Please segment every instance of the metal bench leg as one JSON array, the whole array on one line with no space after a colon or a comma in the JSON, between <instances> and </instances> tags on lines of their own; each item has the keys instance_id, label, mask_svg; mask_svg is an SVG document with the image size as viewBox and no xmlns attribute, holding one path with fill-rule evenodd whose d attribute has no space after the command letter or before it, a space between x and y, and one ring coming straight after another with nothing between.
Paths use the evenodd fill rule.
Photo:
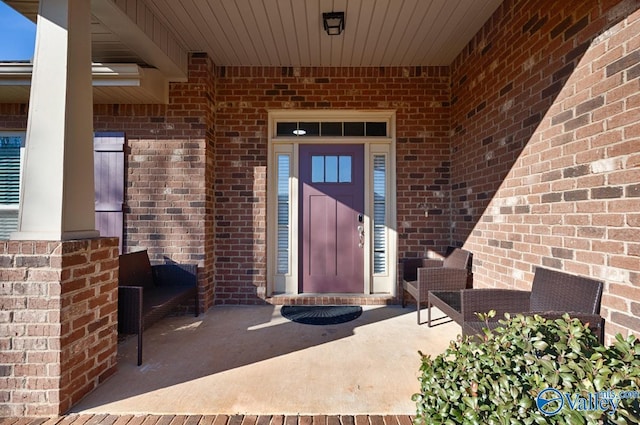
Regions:
<instances>
[{"instance_id":1,"label":"metal bench leg","mask_svg":"<svg viewBox=\"0 0 640 425\"><path fill-rule=\"evenodd\" d=\"M143 339L143 334L141 329L138 333L138 357L137 364L139 367L142 363L142 359Z\"/></svg>"}]
</instances>

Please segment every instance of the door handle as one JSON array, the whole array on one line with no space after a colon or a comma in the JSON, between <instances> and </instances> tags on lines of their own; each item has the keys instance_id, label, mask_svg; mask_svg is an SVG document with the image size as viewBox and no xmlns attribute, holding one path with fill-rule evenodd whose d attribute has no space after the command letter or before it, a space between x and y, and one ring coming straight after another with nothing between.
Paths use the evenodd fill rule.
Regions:
<instances>
[{"instance_id":1,"label":"door handle","mask_svg":"<svg viewBox=\"0 0 640 425\"><path fill-rule=\"evenodd\" d=\"M359 245L358 243L359 248L363 248L364 246L364 242L365 234L364 227L363 225L359 225L357 228L359 235Z\"/></svg>"}]
</instances>

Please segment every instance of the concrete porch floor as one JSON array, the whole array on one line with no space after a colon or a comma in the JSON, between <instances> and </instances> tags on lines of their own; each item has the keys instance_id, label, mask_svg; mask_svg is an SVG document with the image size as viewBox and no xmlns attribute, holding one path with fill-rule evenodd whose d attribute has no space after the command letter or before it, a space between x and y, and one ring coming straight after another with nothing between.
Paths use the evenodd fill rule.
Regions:
<instances>
[{"instance_id":1,"label":"concrete porch floor","mask_svg":"<svg viewBox=\"0 0 640 425\"><path fill-rule=\"evenodd\" d=\"M279 306L262 306L215 306L199 317L187 316L165 318L144 333L143 366L136 366L136 337L130 337L118 346L119 371L72 409L71 413L120 415L124 414L181 415L241 414L262 415L337 415L341 414L410 415L415 414L415 405L410 396L419 390L418 376L420 364L419 350L426 354L438 355L460 331L460 327L447 318L432 328L417 325L415 307L383 306L366 306L360 318L347 323L328 326L311 326L290 322L281 316ZM442 317L441 313L434 308L434 317Z\"/></svg>"}]
</instances>

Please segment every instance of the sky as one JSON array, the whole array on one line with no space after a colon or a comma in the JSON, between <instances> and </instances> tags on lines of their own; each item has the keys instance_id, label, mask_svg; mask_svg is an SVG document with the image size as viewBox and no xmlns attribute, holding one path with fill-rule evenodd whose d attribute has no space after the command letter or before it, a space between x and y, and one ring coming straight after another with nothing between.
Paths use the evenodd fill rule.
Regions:
<instances>
[{"instance_id":1,"label":"sky","mask_svg":"<svg viewBox=\"0 0 640 425\"><path fill-rule=\"evenodd\" d=\"M34 45L35 41L35 24L28 20L8 6L2 1L0 1L0 61L25 60L31 60L33 56Z\"/></svg>"}]
</instances>

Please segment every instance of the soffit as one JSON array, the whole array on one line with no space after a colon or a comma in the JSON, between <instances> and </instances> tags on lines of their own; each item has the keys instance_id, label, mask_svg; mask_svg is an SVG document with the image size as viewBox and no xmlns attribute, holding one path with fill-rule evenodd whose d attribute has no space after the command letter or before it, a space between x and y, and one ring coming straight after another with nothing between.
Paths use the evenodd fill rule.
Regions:
<instances>
[{"instance_id":1,"label":"soffit","mask_svg":"<svg viewBox=\"0 0 640 425\"><path fill-rule=\"evenodd\" d=\"M92 68L93 102L97 104L111 104L115 103L126 104L147 104L168 103L169 95L166 80L158 70L140 67L134 64L105 64L93 63ZM0 62L0 103L27 103L29 99L33 66L31 63L23 62L6 63Z\"/></svg>"},{"instance_id":2,"label":"soffit","mask_svg":"<svg viewBox=\"0 0 640 425\"><path fill-rule=\"evenodd\" d=\"M144 4L178 41L187 52L207 52L217 66L329 66L344 67L449 65L502 2L502 0L347 0L231 0L128 0L138 9ZM130 62L144 64L144 52L136 52L130 40L126 40L94 17L92 25L94 62ZM328 36L322 29L322 12L345 11L345 32L339 36ZM35 22L38 0L6 0L10 5ZM126 8L129 3L123 0L117 0L118 6Z\"/></svg>"},{"instance_id":3,"label":"soffit","mask_svg":"<svg viewBox=\"0 0 640 425\"><path fill-rule=\"evenodd\" d=\"M500 4L503 0L340 0L154 0L146 2L154 12L177 36L188 50L208 52L216 65L237 66L329 66L344 67L449 65ZM345 11L345 32L339 36L329 36L322 29L322 12Z\"/></svg>"}]
</instances>

